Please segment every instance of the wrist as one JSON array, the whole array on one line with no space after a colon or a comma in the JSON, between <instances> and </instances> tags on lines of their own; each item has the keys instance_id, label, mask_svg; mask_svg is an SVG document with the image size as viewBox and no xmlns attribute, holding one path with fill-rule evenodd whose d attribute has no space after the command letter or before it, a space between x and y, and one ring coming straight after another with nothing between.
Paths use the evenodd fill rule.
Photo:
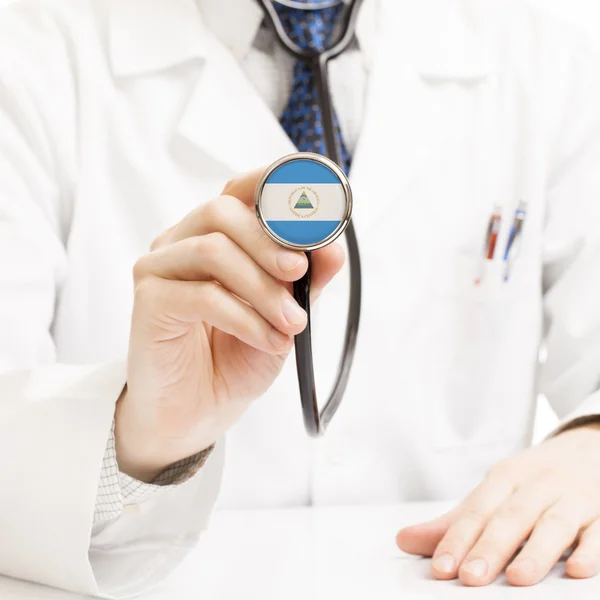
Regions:
<instances>
[{"instance_id":1,"label":"wrist","mask_svg":"<svg viewBox=\"0 0 600 600\"><path fill-rule=\"evenodd\" d=\"M211 446L213 442L194 444L189 439L172 439L165 437L158 424L158 420L155 415L148 415L149 408L134 402L128 395L127 385L116 403L115 418L115 442L117 461L120 471L139 481L150 483L171 465L196 454Z\"/></svg>"},{"instance_id":2,"label":"wrist","mask_svg":"<svg viewBox=\"0 0 600 600\"><path fill-rule=\"evenodd\" d=\"M115 412L115 424L114 429L116 454L119 471L133 478L148 484L161 472L161 465L154 463L141 449L147 449L147 445L139 438L140 429L136 425L127 400L127 384L123 390L117 402Z\"/></svg>"}]
</instances>

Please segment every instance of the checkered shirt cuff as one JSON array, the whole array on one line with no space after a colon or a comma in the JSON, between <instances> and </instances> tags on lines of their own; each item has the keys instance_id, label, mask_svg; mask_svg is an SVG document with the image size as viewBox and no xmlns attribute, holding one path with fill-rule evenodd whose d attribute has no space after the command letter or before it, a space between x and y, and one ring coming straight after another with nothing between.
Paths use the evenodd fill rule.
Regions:
<instances>
[{"instance_id":1,"label":"checkered shirt cuff","mask_svg":"<svg viewBox=\"0 0 600 600\"><path fill-rule=\"evenodd\" d=\"M214 446L171 465L157 476L151 483L143 483L119 471L116 454L114 427L113 423L105 451L97 494L94 518L95 524L118 518L122 514L124 505L140 504L151 498L158 497L174 487L185 482L193 477L206 462Z\"/></svg>"}]
</instances>

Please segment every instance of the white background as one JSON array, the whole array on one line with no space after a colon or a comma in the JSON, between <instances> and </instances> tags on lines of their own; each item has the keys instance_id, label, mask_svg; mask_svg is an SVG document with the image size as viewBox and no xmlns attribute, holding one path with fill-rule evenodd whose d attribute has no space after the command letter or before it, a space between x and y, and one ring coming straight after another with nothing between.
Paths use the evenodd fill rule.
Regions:
<instances>
[{"instance_id":1,"label":"white background","mask_svg":"<svg viewBox=\"0 0 600 600\"><path fill-rule=\"evenodd\" d=\"M588 39L590 44L596 51L600 52L600 0L523 0L552 13L581 29ZM545 400L541 399L539 403L534 435L534 439L538 440L551 430L556 425L556 418ZM0 6L10 4L13 0L0 0Z\"/></svg>"}]
</instances>

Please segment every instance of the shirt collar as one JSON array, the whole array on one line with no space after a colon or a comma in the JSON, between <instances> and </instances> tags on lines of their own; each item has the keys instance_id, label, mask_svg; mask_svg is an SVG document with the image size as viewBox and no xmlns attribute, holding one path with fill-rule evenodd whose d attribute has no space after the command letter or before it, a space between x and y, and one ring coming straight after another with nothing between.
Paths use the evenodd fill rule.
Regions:
<instances>
[{"instance_id":1,"label":"shirt collar","mask_svg":"<svg viewBox=\"0 0 600 600\"><path fill-rule=\"evenodd\" d=\"M225 46L229 48L238 61L242 60L251 49L264 17L263 11L256 0L196 0L206 24ZM374 18L373 8L376 0L365 0L361 9L361 14L357 22L357 30L356 35L362 51L367 52L371 47L371 43L374 38ZM351 0L342 0L347 4Z\"/></svg>"},{"instance_id":2,"label":"shirt collar","mask_svg":"<svg viewBox=\"0 0 600 600\"><path fill-rule=\"evenodd\" d=\"M253 44L263 19L263 10L255 0L195 0L200 9L204 22L214 35L231 51L238 61L242 60L249 52Z\"/></svg>"}]
</instances>

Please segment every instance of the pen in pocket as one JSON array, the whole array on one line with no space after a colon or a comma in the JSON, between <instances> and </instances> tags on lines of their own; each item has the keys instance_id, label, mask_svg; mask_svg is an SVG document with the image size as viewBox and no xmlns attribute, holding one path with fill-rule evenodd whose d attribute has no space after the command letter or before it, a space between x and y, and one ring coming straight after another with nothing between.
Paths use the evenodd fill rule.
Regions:
<instances>
[{"instance_id":1,"label":"pen in pocket","mask_svg":"<svg viewBox=\"0 0 600 600\"><path fill-rule=\"evenodd\" d=\"M480 264L480 271L474 283L478 285L482 282L485 266L485 262L494 258L497 241L501 226L502 219L501 208L496 205L489 220L485 238L483 255Z\"/></svg>"},{"instance_id":2,"label":"pen in pocket","mask_svg":"<svg viewBox=\"0 0 600 600\"><path fill-rule=\"evenodd\" d=\"M515 213L509 234L503 260L505 264L505 268L504 281L508 281L510 276L510 272L513 264L519 253L524 223L527 214L525 202L521 201L516 209Z\"/></svg>"}]
</instances>

